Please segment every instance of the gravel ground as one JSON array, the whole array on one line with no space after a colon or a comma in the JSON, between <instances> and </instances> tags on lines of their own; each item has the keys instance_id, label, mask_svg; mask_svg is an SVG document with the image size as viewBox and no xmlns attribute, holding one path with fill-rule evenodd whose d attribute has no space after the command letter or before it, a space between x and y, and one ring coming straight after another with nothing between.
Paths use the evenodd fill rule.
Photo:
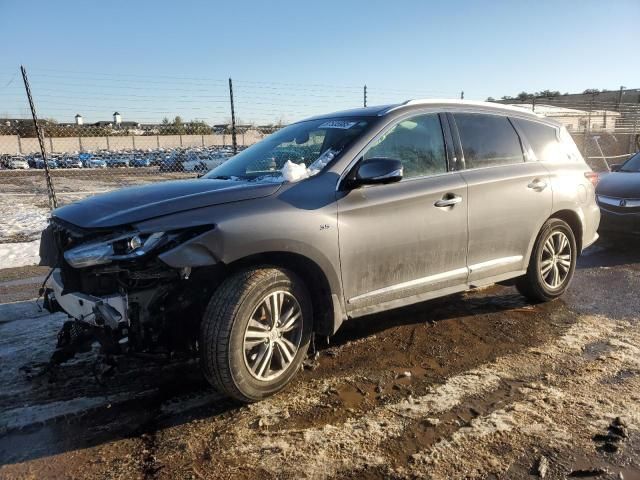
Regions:
<instances>
[{"instance_id":1,"label":"gravel ground","mask_svg":"<svg viewBox=\"0 0 640 480\"><path fill-rule=\"evenodd\" d=\"M256 405L240 406L221 398L205 384L192 358L164 362L127 358L113 376L98 383L92 372L97 353L89 351L61 367L54 378L39 375L38 362L47 361L63 316L40 313L31 301L0 307L0 478L452 478L640 478L640 252L621 243L595 246L581 258L571 290L561 299L544 305L528 305L513 288L497 286L349 322L327 343L318 341L319 354L315 367L303 371L285 391ZM14 300L31 299L43 272L35 269L0 271L0 292L24 287Z\"/></svg>"}]
</instances>

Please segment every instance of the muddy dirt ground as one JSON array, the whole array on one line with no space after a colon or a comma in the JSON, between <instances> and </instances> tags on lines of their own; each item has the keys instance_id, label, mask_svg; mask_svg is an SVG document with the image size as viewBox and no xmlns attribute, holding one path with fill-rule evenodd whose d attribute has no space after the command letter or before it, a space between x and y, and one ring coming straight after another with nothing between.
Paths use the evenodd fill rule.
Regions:
<instances>
[{"instance_id":1,"label":"muddy dirt ground","mask_svg":"<svg viewBox=\"0 0 640 480\"><path fill-rule=\"evenodd\" d=\"M235 478L258 479L281 478L576 478L640 479L640 250L637 242L596 245L581 258L571 290L561 299L544 305L529 305L513 288L496 286L346 323L329 343L317 339L318 358L314 368L305 369L285 391L256 405L240 406L217 396L201 378L195 360L152 361L135 357L122 360L126 367L105 379L96 365L96 352L87 352L61 367L54 377L40 376L38 363L47 360L64 316L41 313L31 301L43 274L39 269L0 271L0 292L10 293L13 304L0 306L0 478Z\"/></svg>"}]
</instances>

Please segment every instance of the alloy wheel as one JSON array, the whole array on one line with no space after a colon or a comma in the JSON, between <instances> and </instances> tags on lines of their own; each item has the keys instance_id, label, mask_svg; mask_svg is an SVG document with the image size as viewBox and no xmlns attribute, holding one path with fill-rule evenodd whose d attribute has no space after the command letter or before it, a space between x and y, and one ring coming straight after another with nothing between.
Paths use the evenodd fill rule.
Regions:
<instances>
[{"instance_id":1,"label":"alloy wheel","mask_svg":"<svg viewBox=\"0 0 640 480\"><path fill-rule=\"evenodd\" d=\"M553 231L545 241L539 265L539 270L540 276L547 287L553 290L560 288L568 278L571 269L572 259L572 253L571 244L566 234L561 231Z\"/></svg>"},{"instance_id":2,"label":"alloy wheel","mask_svg":"<svg viewBox=\"0 0 640 480\"><path fill-rule=\"evenodd\" d=\"M277 291L266 295L251 315L244 334L243 345L245 364L252 376L259 380L266 381L272 380L278 377L288 370L299 349L302 336L303 322L302 310L297 300L291 293L284 291Z\"/></svg>"}]
</instances>

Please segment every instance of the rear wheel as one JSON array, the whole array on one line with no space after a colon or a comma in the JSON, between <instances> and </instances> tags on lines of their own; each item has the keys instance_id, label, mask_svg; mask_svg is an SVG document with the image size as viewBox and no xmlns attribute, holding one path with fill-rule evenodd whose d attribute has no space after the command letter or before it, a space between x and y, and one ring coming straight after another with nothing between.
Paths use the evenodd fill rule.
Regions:
<instances>
[{"instance_id":1,"label":"rear wheel","mask_svg":"<svg viewBox=\"0 0 640 480\"><path fill-rule=\"evenodd\" d=\"M562 295L570 284L575 268L577 256L577 248L574 233L568 224L560 219L551 218L545 223L538 236L532 252L527 272L524 276L517 279L516 286L520 293L532 301L540 302L549 301Z\"/></svg>"},{"instance_id":2,"label":"rear wheel","mask_svg":"<svg viewBox=\"0 0 640 480\"><path fill-rule=\"evenodd\" d=\"M200 346L201 362L205 376L216 389L240 401L251 402L260 400L281 390L293 377L300 367L308 348L311 336L312 314L310 297L303 282L293 273L280 268L253 268L238 272L225 280L212 296L203 318L201 327Z\"/></svg>"}]
</instances>

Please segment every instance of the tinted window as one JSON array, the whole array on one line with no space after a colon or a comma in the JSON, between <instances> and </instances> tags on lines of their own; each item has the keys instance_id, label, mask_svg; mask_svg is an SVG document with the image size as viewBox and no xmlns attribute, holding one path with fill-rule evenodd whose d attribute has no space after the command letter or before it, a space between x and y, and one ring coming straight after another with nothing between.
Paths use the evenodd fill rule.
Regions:
<instances>
[{"instance_id":1,"label":"tinted window","mask_svg":"<svg viewBox=\"0 0 640 480\"><path fill-rule=\"evenodd\" d=\"M466 169L525 162L519 139L514 128L506 117L494 115L478 114L463 114L453 114L460 135L465 161Z\"/></svg>"},{"instance_id":2,"label":"tinted window","mask_svg":"<svg viewBox=\"0 0 640 480\"><path fill-rule=\"evenodd\" d=\"M538 160L543 161L550 161L558 158L558 154L560 153L557 135L557 130L553 127L537 122L519 119L517 121L533 150Z\"/></svg>"},{"instance_id":3,"label":"tinted window","mask_svg":"<svg viewBox=\"0 0 640 480\"><path fill-rule=\"evenodd\" d=\"M400 160L403 164L405 178L409 178L446 172L446 155L441 125L437 114L428 114L414 117L399 122L375 142L364 155L364 159L384 157Z\"/></svg>"}]
</instances>

